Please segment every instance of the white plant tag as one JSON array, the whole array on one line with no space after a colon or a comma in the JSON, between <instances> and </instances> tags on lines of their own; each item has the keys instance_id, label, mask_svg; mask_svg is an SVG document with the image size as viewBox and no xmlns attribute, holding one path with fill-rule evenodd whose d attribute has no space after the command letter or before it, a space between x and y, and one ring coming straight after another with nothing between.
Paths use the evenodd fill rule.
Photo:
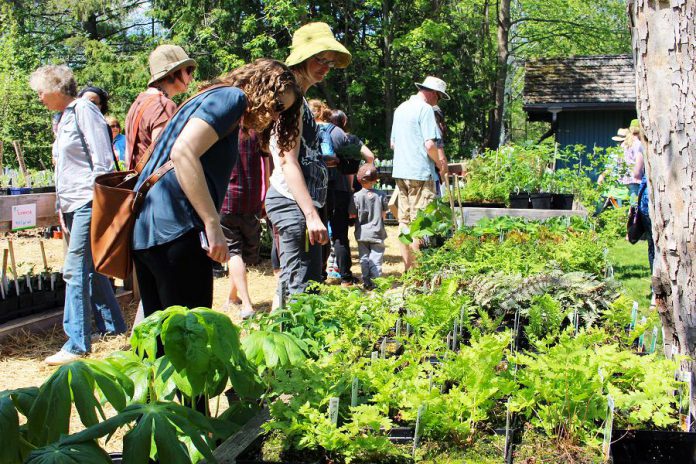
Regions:
<instances>
[{"instance_id":1,"label":"white plant tag","mask_svg":"<svg viewBox=\"0 0 696 464\"><path fill-rule=\"evenodd\" d=\"M351 395L351 407L353 407L357 406L358 400L358 395L359 381L357 377L355 377L352 382Z\"/></svg>"},{"instance_id":2,"label":"white plant tag","mask_svg":"<svg viewBox=\"0 0 696 464\"><path fill-rule=\"evenodd\" d=\"M380 354L381 358L386 358L386 347L387 341L386 337L382 339L382 342L380 348Z\"/></svg>"},{"instance_id":3,"label":"white plant tag","mask_svg":"<svg viewBox=\"0 0 696 464\"><path fill-rule=\"evenodd\" d=\"M615 407L613 396L609 395L607 397L608 405L607 416L605 422L604 430L603 451L606 460L608 460L610 456L610 448L612 436L613 423L614 407Z\"/></svg>"},{"instance_id":4,"label":"white plant tag","mask_svg":"<svg viewBox=\"0 0 696 464\"><path fill-rule=\"evenodd\" d=\"M339 402L339 397L332 397L329 401L329 418L331 423L336 427L338 422Z\"/></svg>"},{"instance_id":5,"label":"white plant tag","mask_svg":"<svg viewBox=\"0 0 696 464\"><path fill-rule=\"evenodd\" d=\"M379 355L378 351L373 351L371 354L371 361L374 361L378 359Z\"/></svg>"},{"instance_id":6,"label":"white plant tag","mask_svg":"<svg viewBox=\"0 0 696 464\"><path fill-rule=\"evenodd\" d=\"M418 409L415 428L414 435L413 451L413 455L415 458L415 453L418 446L421 433L421 420L422 414L424 410L424 405L420 405Z\"/></svg>"},{"instance_id":7,"label":"white plant tag","mask_svg":"<svg viewBox=\"0 0 696 464\"><path fill-rule=\"evenodd\" d=\"M656 348L656 344L658 337L658 328L654 326L652 333L651 345L650 346L649 353L654 353Z\"/></svg>"}]
</instances>

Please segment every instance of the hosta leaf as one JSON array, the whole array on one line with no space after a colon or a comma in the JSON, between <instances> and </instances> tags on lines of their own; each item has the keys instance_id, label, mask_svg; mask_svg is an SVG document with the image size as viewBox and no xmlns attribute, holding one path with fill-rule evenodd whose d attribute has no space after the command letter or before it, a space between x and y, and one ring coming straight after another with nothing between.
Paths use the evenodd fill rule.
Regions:
<instances>
[{"instance_id":1,"label":"hosta leaf","mask_svg":"<svg viewBox=\"0 0 696 464\"><path fill-rule=\"evenodd\" d=\"M23 461L21 455L20 445L19 416L12 400L9 396L3 396L5 392L0 393L0 462L9 464L20 463Z\"/></svg>"},{"instance_id":2,"label":"hosta leaf","mask_svg":"<svg viewBox=\"0 0 696 464\"><path fill-rule=\"evenodd\" d=\"M124 437L124 461L133 464L147 464L149 457L157 452L160 462L175 463L184 462L188 464L191 460L179 436L189 436L197 449L206 457L207 461L213 463L217 462L212 454L211 448L203 437L214 431L212 425L205 416L194 410L176 403L166 402L156 402L144 405L136 404L128 406L117 415L78 433L65 438L61 441L66 444L77 444L91 441L113 433L119 428L131 423L135 423L133 427Z\"/></svg>"},{"instance_id":3,"label":"hosta leaf","mask_svg":"<svg viewBox=\"0 0 696 464\"><path fill-rule=\"evenodd\" d=\"M75 464L79 463L100 464L112 464L112 461L108 454L93 441L90 441L76 444L54 443L33 451L26 462L26 464Z\"/></svg>"}]
</instances>

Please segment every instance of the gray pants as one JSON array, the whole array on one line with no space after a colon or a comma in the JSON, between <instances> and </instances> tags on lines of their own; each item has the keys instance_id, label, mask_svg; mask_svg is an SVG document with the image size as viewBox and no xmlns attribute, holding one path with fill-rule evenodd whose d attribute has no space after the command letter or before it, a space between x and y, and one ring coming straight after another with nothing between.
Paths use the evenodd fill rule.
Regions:
<instances>
[{"instance_id":1,"label":"gray pants","mask_svg":"<svg viewBox=\"0 0 696 464\"><path fill-rule=\"evenodd\" d=\"M320 282L322 278L322 250L320 244L308 245L306 234L306 222L303 214L296 202L281 195L272 187L268 192L265 202L266 211L269 219L278 233L279 241L280 275L277 293L280 297L281 287L284 282L287 286L288 295L304 292L310 281Z\"/></svg>"},{"instance_id":2,"label":"gray pants","mask_svg":"<svg viewBox=\"0 0 696 464\"><path fill-rule=\"evenodd\" d=\"M381 276L382 272L382 262L385 250L385 245L382 243L375 243L359 241L358 243L358 247L363 283L368 286L372 286L373 284L372 279Z\"/></svg>"}]
</instances>

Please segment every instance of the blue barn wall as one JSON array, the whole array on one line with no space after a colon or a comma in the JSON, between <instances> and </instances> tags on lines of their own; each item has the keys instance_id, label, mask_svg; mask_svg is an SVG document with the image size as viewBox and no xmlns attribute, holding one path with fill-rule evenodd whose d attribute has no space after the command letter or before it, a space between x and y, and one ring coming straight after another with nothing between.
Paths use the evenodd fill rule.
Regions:
<instances>
[{"instance_id":1,"label":"blue barn wall","mask_svg":"<svg viewBox=\"0 0 696 464\"><path fill-rule=\"evenodd\" d=\"M632 119L636 118L636 111L619 110L611 111L563 111L558 114L558 127L556 139L561 147L572 145L581 144L591 150L593 146L606 147L617 145L612 139L619 128L628 127Z\"/></svg>"}]
</instances>

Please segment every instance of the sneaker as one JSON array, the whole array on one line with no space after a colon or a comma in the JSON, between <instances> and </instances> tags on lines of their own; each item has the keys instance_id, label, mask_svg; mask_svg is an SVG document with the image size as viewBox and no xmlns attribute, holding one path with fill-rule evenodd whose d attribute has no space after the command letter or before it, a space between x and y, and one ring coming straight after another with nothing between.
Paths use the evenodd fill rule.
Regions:
<instances>
[{"instance_id":1,"label":"sneaker","mask_svg":"<svg viewBox=\"0 0 696 464\"><path fill-rule=\"evenodd\" d=\"M327 275L328 278L331 279L340 279L341 277L340 273L338 271L331 269L333 270L328 270Z\"/></svg>"},{"instance_id":2,"label":"sneaker","mask_svg":"<svg viewBox=\"0 0 696 464\"><path fill-rule=\"evenodd\" d=\"M350 287L352 286L360 283L359 279L353 276L350 277L341 281L341 286L344 287Z\"/></svg>"},{"instance_id":3,"label":"sneaker","mask_svg":"<svg viewBox=\"0 0 696 464\"><path fill-rule=\"evenodd\" d=\"M61 349L60 351L55 354L50 356L45 359L45 363L51 366L58 366L66 364L80 359L83 355L74 354L67 351Z\"/></svg>"},{"instance_id":4,"label":"sneaker","mask_svg":"<svg viewBox=\"0 0 696 464\"><path fill-rule=\"evenodd\" d=\"M244 309L240 311L240 316L242 320L244 320L252 317L255 315L255 311L252 309L250 310Z\"/></svg>"}]
</instances>

